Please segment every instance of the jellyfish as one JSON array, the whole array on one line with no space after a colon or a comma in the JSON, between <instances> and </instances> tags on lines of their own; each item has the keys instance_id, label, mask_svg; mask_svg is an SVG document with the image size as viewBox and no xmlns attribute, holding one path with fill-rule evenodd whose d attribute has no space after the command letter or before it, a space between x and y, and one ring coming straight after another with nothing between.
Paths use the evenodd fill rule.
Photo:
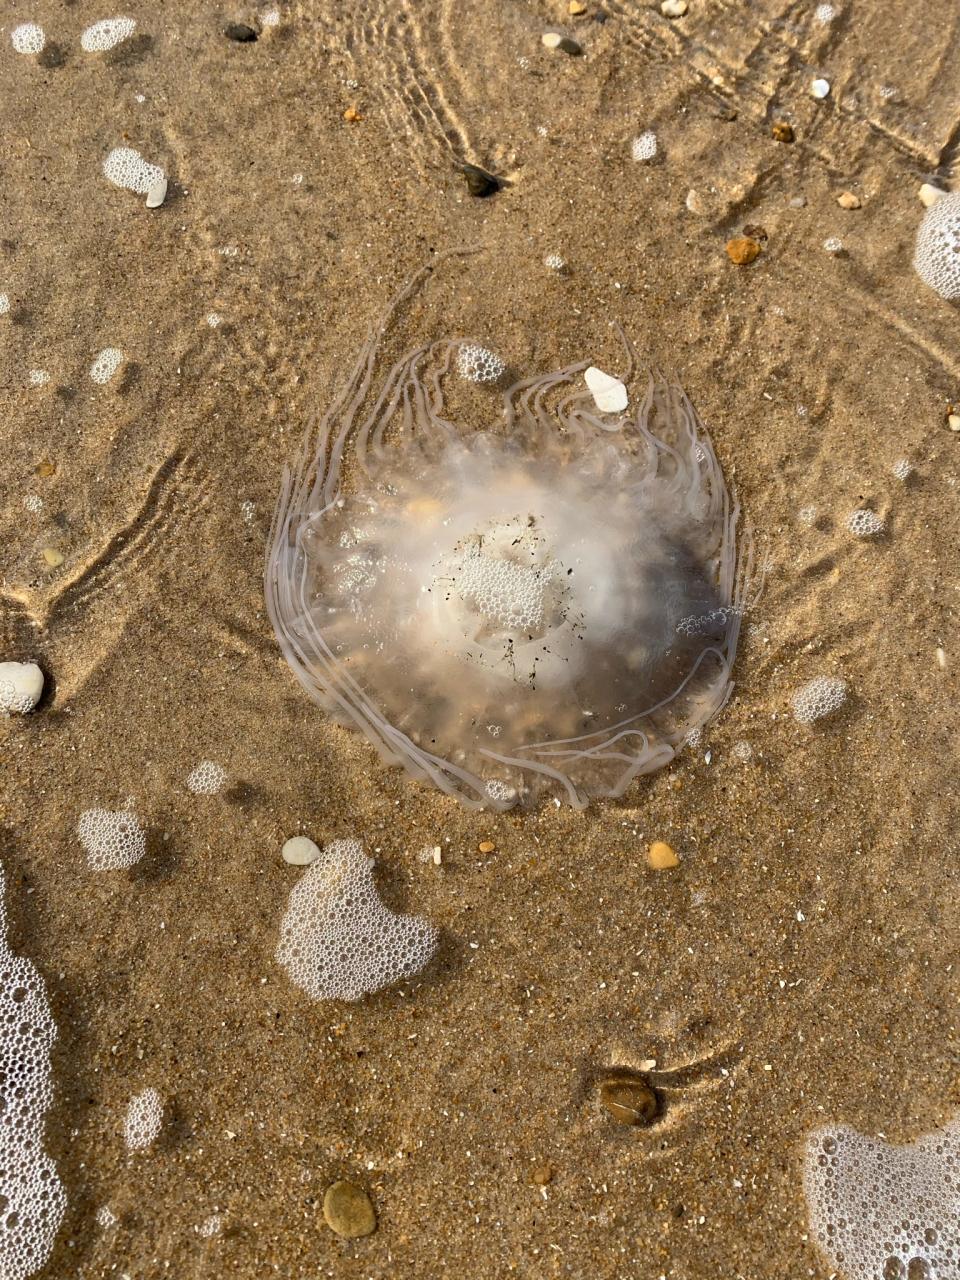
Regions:
<instances>
[{"instance_id":1,"label":"jellyfish","mask_svg":"<svg viewBox=\"0 0 960 1280\"><path fill-rule=\"evenodd\" d=\"M501 396L502 412L473 427L446 414L446 390L457 377L457 354L476 341L450 337L419 346L381 373L380 346L388 323L422 278L421 272L400 292L364 345L344 386L305 436L298 458L286 466L266 558L266 607L285 657L307 694L342 722L358 728L388 762L472 807L504 810L549 792L581 809L592 797L620 797L635 778L666 766L690 735L720 712L732 690L731 674L753 559L749 533L737 548L738 504L728 491L712 443L684 391L661 373L648 374L625 412L601 413L582 379L588 360L474 394ZM628 367L623 379L631 389L638 383L637 353L621 331Z\"/></svg>"}]
</instances>

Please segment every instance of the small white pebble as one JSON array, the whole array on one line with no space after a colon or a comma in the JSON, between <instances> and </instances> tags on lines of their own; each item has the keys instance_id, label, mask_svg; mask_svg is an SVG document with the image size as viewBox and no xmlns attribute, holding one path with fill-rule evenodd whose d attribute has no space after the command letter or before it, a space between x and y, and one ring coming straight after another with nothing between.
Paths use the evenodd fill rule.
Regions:
<instances>
[{"instance_id":1,"label":"small white pebble","mask_svg":"<svg viewBox=\"0 0 960 1280\"><path fill-rule=\"evenodd\" d=\"M162 206L165 200L168 188L168 179L164 176L151 184L146 194L145 206L149 209L158 208Z\"/></svg>"},{"instance_id":2,"label":"small white pebble","mask_svg":"<svg viewBox=\"0 0 960 1280\"><path fill-rule=\"evenodd\" d=\"M627 408L628 400L627 390L623 382L591 365L584 373L584 379L597 407L601 412L610 413L622 412Z\"/></svg>"},{"instance_id":3,"label":"small white pebble","mask_svg":"<svg viewBox=\"0 0 960 1280\"><path fill-rule=\"evenodd\" d=\"M32 710L39 701L42 694L44 681L42 671L36 663L0 662L0 712L24 714Z\"/></svg>"},{"instance_id":4,"label":"small white pebble","mask_svg":"<svg viewBox=\"0 0 960 1280\"><path fill-rule=\"evenodd\" d=\"M123 354L121 350L116 348L105 348L99 352L89 370L89 376L92 381L99 384L105 384L115 375L123 360Z\"/></svg>"},{"instance_id":5,"label":"small white pebble","mask_svg":"<svg viewBox=\"0 0 960 1280\"><path fill-rule=\"evenodd\" d=\"M918 197L920 201L925 207L929 208L945 195L948 194L944 190L929 183L923 183L918 190Z\"/></svg>"},{"instance_id":6,"label":"small white pebble","mask_svg":"<svg viewBox=\"0 0 960 1280\"><path fill-rule=\"evenodd\" d=\"M947 668L947 658L946 651L941 647L937 647L935 654L938 667L942 670Z\"/></svg>"},{"instance_id":7,"label":"small white pebble","mask_svg":"<svg viewBox=\"0 0 960 1280\"><path fill-rule=\"evenodd\" d=\"M954 414L950 414L947 419L949 429L953 432L960 432L960 415Z\"/></svg>"},{"instance_id":8,"label":"small white pebble","mask_svg":"<svg viewBox=\"0 0 960 1280\"><path fill-rule=\"evenodd\" d=\"M219 793L223 788L227 780L227 772L222 766L211 760L203 760L191 771L186 780L187 787L193 794L204 795L214 795Z\"/></svg>"},{"instance_id":9,"label":"small white pebble","mask_svg":"<svg viewBox=\"0 0 960 1280\"><path fill-rule=\"evenodd\" d=\"M686 0L662 0L660 7L661 13L665 16L672 19L684 16L688 11L689 6Z\"/></svg>"},{"instance_id":10,"label":"small white pebble","mask_svg":"<svg viewBox=\"0 0 960 1280\"><path fill-rule=\"evenodd\" d=\"M802 195L796 195L798 196L791 197L789 201L789 207L796 209L804 208L807 202L806 197Z\"/></svg>"},{"instance_id":11,"label":"small white pebble","mask_svg":"<svg viewBox=\"0 0 960 1280\"><path fill-rule=\"evenodd\" d=\"M38 24L26 22L15 27L11 33L11 41L16 52L23 54L38 54L42 52L46 44L44 30Z\"/></svg>"},{"instance_id":12,"label":"small white pebble","mask_svg":"<svg viewBox=\"0 0 960 1280\"><path fill-rule=\"evenodd\" d=\"M810 91L813 97L820 100L824 99L829 95L831 88L830 84L826 79L820 78L815 78L811 84Z\"/></svg>"},{"instance_id":13,"label":"small white pebble","mask_svg":"<svg viewBox=\"0 0 960 1280\"><path fill-rule=\"evenodd\" d=\"M309 866L320 856L321 850L314 841L304 836L297 836L287 840L282 847L281 852L282 859L288 864L296 866Z\"/></svg>"},{"instance_id":14,"label":"small white pebble","mask_svg":"<svg viewBox=\"0 0 960 1280\"><path fill-rule=\"evenodd\" d=\"M655 158L658 151L658 141L655 133L648 130L633 139L631 145L631 155L633 160L639 162L646 162Z\"/></svg>"}]
</instances>

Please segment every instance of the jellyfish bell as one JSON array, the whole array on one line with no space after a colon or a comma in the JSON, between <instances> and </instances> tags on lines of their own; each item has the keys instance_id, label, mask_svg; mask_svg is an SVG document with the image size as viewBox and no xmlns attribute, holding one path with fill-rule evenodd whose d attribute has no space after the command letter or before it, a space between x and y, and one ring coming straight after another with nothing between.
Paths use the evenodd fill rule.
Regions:
<instances>
[{"instance_id":1,"label":"jellyfish bell","mask_svg":"<svg viewBox=\"0 0 960 1280\"><path fill-rule=\"evenodd\" d=\"M470 805L503 809L552 789L582 808L592 796L620 796L634 778L667 764L688 735L715 715L727 698L751 556L736 550L736 513L711 444L684 392L663 377L651 377L632 410L601 414L581 378L587 362L518 383L503 392L503 414L493 426L465 428L444 416L444 388L463 341L443 341L419 348L393 366L374 389L380 328L365 346L347 386L305 441L301 456L285 475L267 559L266 585L269 614L292 670L313 698L359 728L386 758Z\"/></svg>"}]
</instances>

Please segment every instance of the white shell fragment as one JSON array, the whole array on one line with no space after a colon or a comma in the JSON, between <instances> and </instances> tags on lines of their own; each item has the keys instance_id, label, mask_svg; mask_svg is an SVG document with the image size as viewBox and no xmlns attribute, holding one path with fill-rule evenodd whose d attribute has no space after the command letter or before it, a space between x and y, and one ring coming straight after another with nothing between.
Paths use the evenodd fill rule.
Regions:
<instances>
[{"instance_id":1,"label":"white shell fragment","mask_svg":"<svg viewBox=\"0 0 960 1280\"><path fill-rule=\"evenodd\" d=\"M145 205L150 209L161 207L165 200L168 188L168 181L165 176L152 185L147 192Z\"/></svg>"},{"instance_id":2,"label":"white shell fragment","mask_svg":"<svg viewBox=\"0 0 960 1280\"><path fill-rule=\"evenodd\" d=\"M307 866L313 863L320 855L321 851L314 841L304 836L297 836L287 840L282 847L281 856L286 863L296 866Z\"/></svg>"},{"instance_id":3,"label":"white shell fragment","mask_svg":"<svg viewBox=\"0 0 960 1280\"><path fill-rule=\"evenodd\" d=\"M24 714L32 710L38 702L42 694L44 681L41 669L36 663L4 662L0 664L0 712Z\"/></svg>"},{"instance_id":4,"label":"white shell fragment","mask_svg":"<svg viewBox=\"0 0 960 1280\"><path fill-rule=\"evenodd\" d=\"M817 78L812 81L810 91L813 97L820 100L824 99L829 95L831 87L829 82L825 79L821 78Z\"/></svg>"},{"instance_id":5,"label":"white shell fragment","mask_svg":"<svg viewBox=\"0 0 960 1280\"><path fill-rule=\"evenodd\" d=\"M925 207L929 208L948 193L943 190L930 183L923 183L918 190L918 198Z\"/></svg>"},{"instance_id":6,"label":"white shell fragment","mask_svg":"<svg viewBox=\"0 0 960 1280\"><path fill-rule=\"evenodd\" d=\"M45 35L42 27L34 23L26 22L15 27L11 33L11 42L16 52L23 54L38 54L42 52L45 46Z\"/></svg>"},{"instance_id":7,"label":"white shell fragment","mask_svg":"<svg viewBox=\"0 0 960 1280\"><path fill-rule=\"evenodd\" d=\"M622 412L627 408L628 398L626 387L620 380L591 365L584 373L584 379L597 407L601 412L610 413Z\"/></svg>"},{"instance_id":8,"label":"white shell fragment","mask_svg":"<svg viewBox=\"0 0 960 1280\"><path fill-rule=\"evenodd\" d=\"M89 376L92 381L103 386L112 378L119 368L123 360L123 352L116 348L105 348L98 353L89 370Z\"/></svg>"},{"instance_id":9,"label":"white shell fragment","mask_svg":"<svg viewBox=\"0 0 960 1280\"><path fill-rule=\"evenodd\" d=\"M109 50L132 35L136 27L136 20L128 17L119 16L100 20L84 30L81 36L81 47L86 52L99 52Z\"/></svg>"}]
</instances>

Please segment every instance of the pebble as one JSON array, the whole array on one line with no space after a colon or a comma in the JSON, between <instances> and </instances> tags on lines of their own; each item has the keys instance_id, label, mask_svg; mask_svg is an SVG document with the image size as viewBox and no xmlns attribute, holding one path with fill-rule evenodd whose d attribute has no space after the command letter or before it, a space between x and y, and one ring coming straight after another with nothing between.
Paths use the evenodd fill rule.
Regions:
<instances>
[{"instance_id":1,"label":"pebble","mask_svg":"<svg viewBox=\"0 0 960 1280\"><path fill-rule=\"evenodd\" d=\"M795 133L793 127L788 123L784 121L775 121L771 128L771 134L774 140L783 143L792 143L795 139Z\"/></svg>"},{"instance_id":2,"label":"pebble","mask_svg":"<svg viewBox=\"0 0 960 1280\"><path fill-rule=\"evenodd\" d=\"M929 183L923 183L918 191L918 196L922 204L928 208L947 193L941 189Z\"/></svg>"},{"instance_id":3,"label":"pebble","mask_svg":"<svg viewBox=\"0 0 960 1280\"><path fill-rule=\"evenodd\" d=\"M613 413L622 412L627 408L628 400L627 390L623 382L595 367L591 366L584 372L584 379L598 409L602 412Z\"/></svg>"},{"instance_id":4,"label":"pebble","mask_svg":"<svg viewBox=\"0 0 960 1280\"><path fill-rule=\"evenodd\" d=\"M296 866L307 866L311 864L320 856L321 850L314 841L304 836L297 836L287 840L282 847L281 856L286 863Z\"/></svg>"},{"instance_id":5,"label":"pebble","mask_svg":"<svg viewBox=\"0 0 960 1280\"><path fill-rule=\"evenodd\" d=\"M499 190L499 184L496 178L481 168L470 164L464 164L461 169L470 195L480 198L488 197Z\"/></svg>"},{"instance_id":6,"label":"pebble","mask_svg":"<svg viewBox=\"0 0 960 1280\"><path fill-rule=\"evenodd\" d=\"M484 854L493 852L496 846L494 842L489 840L485 840L480 842L478 846L479 852Z\"/></svg>"},{"instance_id":7,"label":"pebble","mask_svg":"<svg viewBox=\"0 0 960 1280\"><path fill-rule=\"evenodd\" d=\"M583 54L582 46L575 40L570 37L558 32L544 32L541 38L542 44L548 49L562 51L572 56Z\"/></svg>"},{"instance_id":8,"label":"pebble","mask_svg":"<svg viewBox=\"0 0 960 1280\"><path fill-rule=\"evenodd\" d=\"M655 841L649 845L647 857L648 865L655 870L661 870L674 868L678 866L680 860L674 849L664 841Z\"/></svg>"},{"instance_id":9,"label":"pebble","mask_svg":"<svg viewBox=\"0 0 960 1280\"><path fill-rule=\"evenodd\" d=\"M531 1173L531 1181L535 1184L541 1186L545 1186L551 1181L553 1174L553 1169L549 1163L544 1163L534 1167Z\"/></svg>"},{"instance_id":10,"label":"pebble","mask_svg":"<svg viewBox=\"0 0 960 1280\"><path fill-rule=\"evenodd\" d=\"M949 428L953 432L960 432L960 415L956 414L950 414L947 420Z\"/></svg>"},{"instance_id":11,"label":"pebble","mask_svg":"<svg viewBox=\"0 0 960 1280\"><path fill-rule=\"evenodd\" d=\"M688 11L689 6L686 0L663 0L660 6L660 10L663 15L672 19L684 16Z\"/></svg>"},{"instance_id":12,"label":"pebble","mask_svg":"<svg viewBox=\"0 0 960 1280\"><path fill-rule=\"evenodd\" d=\"M756 240L748 236L742 236L731 239L726 246L726 252L731 261L737 265L746 265L752 263L759 255L761 251L761 246Z\"/></svg>"},{"instance_id":13,"label":"pebble","mask_svg":"<svg viewBox=\"0 0 960 1280\"><path fill-rule=\"evenodd\" d=\"M45 547L40 550L44 560L49 567L56 568L63 564L65 556L57 548Z\"/></svg>"},{"instance_id":14,"label":"pebble","mask_svg":"<svg viewBox=\"0 0 960 1280\"><path fill-rule=\"evenodd\" d=\"M168 186L167 178L164 177L152 185L147 192L146 199L146 207L150 209L157 208L163 205L166 197Z\"/></svg>"},{"instance_id":15,"label":"pebble","mask_svg":"<svg viewBox=\"0 0 960 1280\"><path fill-rule=\"evenodd\" d=\"M862 207L862 203L859 197L855 194L849 191L843 191L837 198L837 202L840 207L846 210L854 210Z\"/></svg>"},{"instance_id":16,"label":"pebble","mask_svg":"<svg viewBox=\"0 0 960 1280\"><path fill-rule=\"evenodd\" d=\"M328 1226L342 1238L353 1239L371 1235L376 1230L377 1222L375 1210L367 1194L359 1186L341 1179L328 1187L323 1198L323 1216Z\"/></svg>"},{"instance_id":17,"label":"pebble","mask_svg":"<svg viewBox=\"0 0 960 1280\"><path fill-rule=\"evenodd\" d=\"M617 1071L602 1082L600 1090L600 1101L609 1114L620 1124L635 1126L649 1126L658 1115L660 1108L659 1101L655 1092L643 1077L627 1071Z\"/></svg>"},{"instance_id":18,"label":"pebble","mask_svg":"<svg viewBox=\"0 0 960 1280\"><path fill-rule=\"evenodd\" d=\"M258 37L255 29L246 24L240 23L230 23L225 27L224 32L227 38L235 42L244 43L255 42Z\"/></svg>"},{"instance_id":19,"label":"pebble","mask_svg":"<svg viewBox=\"0 0 960 1280\"><path fill-rule=\"evenodd\" d=\"M807 202L805 197L802 195L792 197L789 201L789 207L796 209L804 208Z\"/></svg>"},{"instance_id":20,"label":"pebble","mask_svg":"<svg viewBox=\"0 0 960 1280\"><path fill-rule=\"evenodd\" d=\"M812 81L810 91L813 97L820 100L824 99L829 95L831 87L829 82L822 78L817 78Z\"/></svg>"},{"instance_id":21,"label":"pebble","mask_svg":"<svg viewBox=\"0 0 960 1280\"><path fill-rule=\"evenodd\" d=\"M350 105L343 113L342 118L349 123L358 123L362 121L363 117L360 111L355 105Z\"/></svg>"},{"instance_id":22,"label":"pebble","mask_svg":"<svg viewBox=\"0 0 960 1280\"><path fill-rule=\"evenodd\" d=\"M569 0L568 8L568 12L570 15L575 17L584 15L587 11L587 6L579 1L581 0Z\"/></svg>"},{"instance_id":23,"label":"pebble","mask_svg":"<svg viewBox=\"0 0 960 1280\"><path fill-rule=\"evenodd\" d=\"M42 671L36 663L2 662L0 666L0 711L23 713L31 711L36 705L42 695L44 680Z\"/></svg>"}]
</instances>

